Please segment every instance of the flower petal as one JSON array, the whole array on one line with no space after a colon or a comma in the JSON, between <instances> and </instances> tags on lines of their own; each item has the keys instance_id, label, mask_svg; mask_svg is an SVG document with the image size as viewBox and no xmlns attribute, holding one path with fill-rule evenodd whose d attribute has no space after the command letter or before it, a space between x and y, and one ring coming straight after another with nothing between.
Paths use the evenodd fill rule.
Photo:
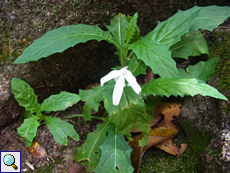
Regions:
<instances>
[{"instance_id":1,"label":"flower petal","mask_svg":"<svg viewBox=\"0 0 230 173\"><path fill-rule=\"evenodd\" d=\"M119 104L123 91L125 84L125 78L126 77L122 76L118 78L114 87L113 94L113 104L116 106Z\"/></svg>"},{"instance_id":2,"label":"flower petal","mask_svg":"<svg viewBox=\"0 0 230 173\"><path fill-rule=\"evenodd\" d=\"M126 73L125 78L128 82L129 84L138 95L141 91L141 88L139 84L137 83L136 79L132 74L130 70L127 70Z\"/></svg>"},{"instance_id":3,"label":"flower petal","mask_svg":"<svg viewBox=\"0 0 230 173\"><path fill-rule=\"evenodd\" d=\"M112 71L105 76L100 79L101 86L105 85L103 84L110 80L114 78L119 77L121 74L119 70L114 70Z\"/></svg>"}]
</instances>

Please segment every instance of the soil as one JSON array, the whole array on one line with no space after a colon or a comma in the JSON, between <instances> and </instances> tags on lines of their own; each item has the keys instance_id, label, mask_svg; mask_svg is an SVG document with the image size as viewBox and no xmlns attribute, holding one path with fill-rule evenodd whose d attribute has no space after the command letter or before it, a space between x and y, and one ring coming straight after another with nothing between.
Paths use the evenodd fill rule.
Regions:
<instances>
[{"instance_id":1,"label":"soil","mask_svg":"<svg viewBox=\"0 0 230 173\"><path fill-rule=\"evenodd\" d=\"M52 168L52 172L59 173L65 172L68 170L71 160L75 159L78 147L83 144L87 137L88 132L92 132L96 129L96 125L102 122L99 120L93 120L85 123L81 117L78 117L70 119L64 117L83 113L82 112L82 107L84 103L80 102L73 106L74 107L69 108L65 111L59 112L58 116L63 120L72 124L80 137L80 141L75 141L71 138L68 138L68 146L63 146L58 143L54 141L53 137L49 130L48 126L44 125L39 126L36 138L33 140L36 141L45 148L48 155L48 158L43 159L39 159L35 158L29 154L27 146L25 148L24 140L17 135L17 129L23 122L22 118L18 120L18 122L10 125L0 131L1 139L0 147L1 151L21 151L21 167L22 173L34 168L34 172L46 172L47 170ZM28 166L29 164L34 166L33 168ZM46 171L42 171L40 170L46 169ZM46 166L44 168L42 166ZM40 167L43 168L38 169Z\"/></svg>"}]
</instances>

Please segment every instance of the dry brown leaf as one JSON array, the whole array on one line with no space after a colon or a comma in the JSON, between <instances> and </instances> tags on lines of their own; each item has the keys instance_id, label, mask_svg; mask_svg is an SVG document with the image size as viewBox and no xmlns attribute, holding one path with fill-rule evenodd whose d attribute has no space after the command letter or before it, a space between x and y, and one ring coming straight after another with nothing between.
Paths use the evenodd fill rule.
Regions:
<instances>
[{"instance_id":1,"label":"dry brown leaf","mask_svg":"<svg viewBox=\"0 0 230 173\"><path fill-rule=\"evenodd\" d=\"M149 148L156 145L157 144L178 133L178 130L174 128L170 128L170 129L163 127L158 127L160 128L155 128L151 131L150 131L147 145L143 148L143 152L144 152Z\"/></svg>"},{"instance_id":2,"label":"dry brown leaf","mask_svg":"<svg viewBox=\"0 0 230 173\"><path fill-rule=\"evenodd\" d=\"M68 173L87 173L85 167L77 163L73 160L71 160L70 163L68 171Z\"/></svg>"},{"instance_id":3,"label":"dry brown leaf","mask_svg":"<svg viewBox=\"0 0 230 173\"><path fill-rule=\"evenodd\" d=\"M164 119L159 123L158 122L157 127L164 127L168 129L175 128L173 129L177 129L175 125L170 121L172 120Z\"/></svg>"},{"instance_id":4,"label":"dry brown leaf","mask_svg":"<svg viewBox=\"0 0 230 173\"><path fill-rule=\"evenodd\" d=\"M181 148L179 148L172 143L172 138L173 137L169 138L154 146L168 153L176 156L179 157L179 155L180 155L186 150L187 146L187 144L181 144Z\"/></svg>"},{"instance_id":5,"label":"dry brown leaf","mask_svg":"<svg viewBox=\"0 0 230 173\"><path fill-rule=\"evenodd\" d=\"M153 130L149 132L149 136L147 145L143 147L139 146L139 141L144 135L142 134L135 137L134 139L135 140L128 143L129 145L133 150L131 153L131 162L134 168L134 173L138 173L138 171L140 164L142 156L147 149L153 146L155 146L170 138L177 133L178 133L178 131L175 125L171 122L173 119L174 115L178 116L180 112L180 105L175 103L168 103L161 106L155 111L154 112L156 116L154 118L151 122L151 127L156 125L156 126ZM176 151L178 156L185 151L186 147L187 147L186 144L181 145L181 149L179 149L174 146L174 147L170 149L171 146L167 143L168 145L166 148L170 153L172 149ZM165 119L163 119L159 124L159 122L162 118L162 114L163 114ZM135 130L131 132L137 132Z\"/></svg>"},{"instance_id":6,"label":"dry brown leaf","mask_svg":"<svg viewBox=\"0 0 230 173\"><path fill-rule=\"evenodd\" d=\"M32 144L28 149L28 151L33 157L38 158L46 158L47 156L47 154L45 148L42 146L37 142L33 142Z\"/></svg>"},{"instance_id":7,"label":"dry brown leaf","mask_svg":"<svg viewBox=\"0 0 230 173\"><path fill-rule=\"evenodd\" d=\"M134 173L138 173L138 170L140 166L141 160L143 153L143 147L141 146L139 146L139 141L143 136L140 135L135 138L133 139L135 140L128 143L131 148L133 149L131 153L131 161L132 165L134 168Z\"/></svg>"},{"instance_id":8,"label":"dry brown leaf","mask_svg":"<svg viewBox=\"0 0 230 173\"><path fill-rule=\"evenodd\" d=\"M173 116L178 116L180 113L180 106L182 105L175 103L166 103L161 106L160 107L157 111L157 115L158 114L162 113L163 114L165 119L168 119L172 121L173 120Z\"/></svg>"},{"instance_id":9,"label":"dry brown leaf","mask_svg":"<svg viewBox=\"0 0 230 173\"><path fill-rule=\"evenodd\" d=\"M156 77L156 76L152 71L150 67L149 66L146 70L146 75L142 75L141 77L138 77L137 81L140 86L142 84L143 85L147 84L150 80Z\"/></svg>"},{"instance_id":10,"label":"dry brown leaf","mask_svg":"<svg viewBox=\"0 0 230 173\"><path fill-rule=\"evenodd\" d=\"M135 137L134 139L135 140L128 143L129 145L133 150L131 153L131 162L135 170L134 169L134 173L138 173L138 171L141 161L142 156L145 151L149 148L169 138L174 135L178 132L177 129L173 128L168 129L165 127L158 127L160 128L155 128L151 131L149 132L149 136L147 145L143 147L141 146L139 146L139 141L144 135L142 134Z\"/></svg>"},{"instance_id":11,"label":"dry brown leaf","mask_svg":"<svg viewBox=\"0 0 230 173\"><path fill-rule=\"evenodd\" d=\"M156 114L152 120L151 119L151 123L150 127L152 127L156 125L162 118L162 115L160 114L157 115Z\"/></svg>"},{"instance_id":12,"label":"dry brown leaf","mask_svg":"<svg viewBox=\"0 0 230 173\"><path fill-rule=\"evenodd\" d=\"M179 149L179 155L183 154L185 151L188 145L189 144L181 144L181 147Z\"/></svg>"}]
</instances>

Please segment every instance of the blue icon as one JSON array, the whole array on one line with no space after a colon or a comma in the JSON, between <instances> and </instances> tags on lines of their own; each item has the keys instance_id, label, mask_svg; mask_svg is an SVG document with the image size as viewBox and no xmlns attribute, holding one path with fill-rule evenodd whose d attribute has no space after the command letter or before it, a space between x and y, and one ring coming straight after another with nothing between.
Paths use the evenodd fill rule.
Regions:
<instances>
[{"instance_id":1,"label":"blue icon","mask_svg":"<svg viewBox=\"0 0 230 173\"><path fill-rule=\"evenodd\" d=\"M3 160L4 164L8 166L12 166L16 171L18 168L14 163L15 163L15 159L13 155L9 154L8 154L4 156Z\"/></svg>"}]
</instances>

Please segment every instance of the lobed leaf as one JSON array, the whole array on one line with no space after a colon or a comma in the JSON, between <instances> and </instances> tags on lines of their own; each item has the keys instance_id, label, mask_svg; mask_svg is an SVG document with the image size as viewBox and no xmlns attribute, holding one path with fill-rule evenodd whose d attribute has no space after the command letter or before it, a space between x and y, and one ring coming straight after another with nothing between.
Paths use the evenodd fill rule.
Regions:
<instances>
[{"instance_id":1,"label":"lobed leaf","mask_svg":"<svg viewBox=\"0 0 230 173\"><path fill-rule=\"evenodd\" d=\"M195 65L194 66L190 66L186 69L187 71L186 73L183 69L179 69L179 72L180 78L196 78L200 80L207 81L209 80L209 76L213 73L215 72L215 67L218 61L218 58L214 58L205 62L201 61Z\"/></svg>"},{"instance_id":2,"label":"lobed leaf","mask_svg":"<svg viewBox=\"0 0 230 173\"><path fill-rule=\"evenodd\" d=\"M143 61L139 59L137 59L136 55L133 55L131 59L131 60L128 61L128 70L130 70L134 76L138 76L140 74L146 74L146 71L147 67Z\"/></svg>"},{"instance_id":3,"label":"lobed leaf","mask_svg":"<svg viewBox=\"0 0 230 173\"><path fill-rule=\"evenodd\" d=\"M137 25L137 21L138 15L136 12L130 21L126 29L126 44L129 44L135 32Z\"/></svg>"},{"instance_id":4,"label":"lobed leaf","mask_svg":"<svg viewBox=\"0 0 230 173\"><path fill-rule=\"evenodd\" d=\"M92 169L96 168L100 160L101 154L101 149L98 147L102 144L103 144L106 139L107 126L111 123L109 121L105 121L103 124L97 125L97 129L93 132L92 133L88 133L87 138L85 142L82 146L78 148L78 152L76 157L76 161L79 162L89 162L90 166Z\"/></svg>"},{"instance_id":5,"label":"lobed leaf","mask_svg":"<svg viewBox=\"0 0 230 173\"><path fill-rule=\"evenodd\" d=\"M149 126L153 117L146 114L145 110L145 106L144 101L140 100L140 101L125 107L121 110L117 111L117 114L113 115L111 121L112 122L114 122L117 128L118 132L124 134L130 141L132 140L131 136L130 131L135 130L136 130L143 133L145 135L144 136L138 145L143 146L147 144L148 136L148 134L150 130Z\"/></svg>"},{"instance_id":6,"label":"lobed leaf","mask_svg":"<svg viewBox=\"0 0 230 173\"><path fill-rule=\"evenodd\" d=\"M230 10L229 6L225 6L221 7L220 6L216 6L200 7L196 6L192 9L200 9L199 14L196 18L195 20L195 24L192 25L191 29L197 30L200 29L205 29L211 31L215 28L220 24L224 22L229 16L230 18Z\"/></svg>"},{"instance_id":7,"label":"lobed leaf","mask_svg":"<svg viewBox=\"0 0 230 173\"><path fill-rule=\"evenodd\" d=\"M57 111L64 110L69 107L76 103L80 100L80 97L76 94L71 93L64 91L63 91L58 94L50 96L49 98L45 99L41 105L41 111Z\"/></svg>"},{"instance_id":8,"label":"lobed leaf","mask_svg":"<svg viewBox=\"0 0 230 173\"><path fill-rule=\"evenodd\" d=\"M25 143L26 147L28 147L32 144L33 140L33 139L36 135L38 126L40 126L40 123L38 122L39 118L36 116L31 117L26 119L24 119L24 123L17 129L18 135L25 139Z\"/></svg>"},{"instance_id":9,"label":"lobed leaf","mask_svg":"<svg viewBox=\"0 0 230 173\"><path fill-rule=\"evenodd\" d=\"M136 102L143 98L140 95L136 94L130 86L127 86L127 82L126 81L126 86L124 88L121 99L120 100L119 105L115 106L113 105L112 96L113 91L115 83L115 81L113 80L107 83L108 88L106 93L105 94L104 106L107 111L107 112L110 116L114 116L112 115L117 114L117 112L125 107L130 105L131 104Z\"/></svg>"},{"instance_id":10,"label":"lobed leaf","mask_svg":"<svg viewBox=\"0 0 230 173\"><path fill-rule=\"evenodd\" d=\"M147 98L146 103L146 113L149 115L153 115L155 116L154 112L156 111L157 106L159 106L161 102L162 98L163 97L157 96L155 97Z\"/></svg>"},{"instance_id":11,"label":"lobed leaf","mask_svg":"<svg viewBox=\"0 0 230 173\"><path fill-rule=\"evenodd\" d=\"M120 13L119 14L115 16L115 17L110 20L110 25L106 25L106 28L110 31L113 36L113 37L116 41L117 42L121 45L125 45L126 29L129 23L126 16Z\"/></svg>"},{"instance_id":12,"label":"lobed leaf","mask_svg":"<svg viewBox=\"0 0 230 173\"><path fill-rule=\"evenodd\" d=\"M39 112L39 108L40 106L37 100L37 96L34 92L33 88L31 88L29 84L22 80L17 78L13 78L11 82L12 93L13 93L16 100L18 101L19 105L25 107L26 110L34 113L38 113Z\"/></svg>"},{"instance_id":13,"label":"lobed leaf","mask_svg":"<svg viewBox=\"0 0 230 173\"><path fill-rule=\"evenodd\" d=\"M193 78L186 78L182 79L178 78L172 78L164 77L166 78L153 79L148 83L146 84L142 90L143 95L149 95L151 94L155 96L157 95L170 97L170 95L183 97L185 95L196 96L194 95L200 94L204 96L210 96L216 98L222 99L227 101L228 99L214 88L206 84L204 81Z\"/></svg>"},{"instance_id":14,"label":"lobed leaf","mask_svg":"<svg viewBox=\"0 0 230 173\"><path fill-rule=\"evenodd\" d=\"M75 141L79 141L79 136L75 130L74 131L73 125L62 120L58 117L59 118L55 118L50 116L44 116L44 120L46 121L46 125L49 126L50 132L53 134L54 140L62 145L67 145L68 143L68 141L67 136L68 136L72 137Z\"/></svg>"},{"instance_id":15,"label":"lobed leaf","mask_svg":"<svg viewBox=\"0 0 230 173\"><path fill-rule=\"evenodd\" d=\"M132 49L135 53L138 59L142 60L145 64L146 66L150 66L154 74L158 74L163 77L165 76L172 77L177 77L178 75L178 70L177 70L175 61L171 58L171 52L165 49L163 45L153 40L147 39L149 38L146 38L139 40L130 45L130 49Z\"/></svg>"},{"instance_id":16,"label":"lobed leaf","mask_svg":"<svg viewBox=\"0 0 230 173\"><path fill-rule=\"evenodd\" d=\"M144 101L141 96L137 95L133 90L131 87L125 87L123 92L122 97L118 106L111 106L112 103L109 104L109 107L105 102L105 107L110 116L110 121L114 123L116 125L117 129L118 132L124 134L130 140L132 140L131 136L130 131L135 130L142 132L145 136L141 141L141 145L146 145L147 141L148 134L150 130L149 125L151 121L152 117L152 116L147 115L145 111L145 105Z\"/></svg>"},{"instance_id":17,"label":"lobed leaf","mask_svg":"<svg viewBox=\"0 0 230 173\"><path fill-rule=\"evenodd\" d=\"M104 100L104 96L107 92L108 85L105 84L102 88L102 86L93 87L92 89L86 90L79 90L79 95L82 101L85 101L85 103L83 107L83 113L82 111L84 121L91 120L91 114L92 110L98 111L99 103Z\"/></svg>"},{"instance_id":18,"label":"lobed leaf","mask_svg":"<svg viewBox=\"0 0 230 173\"><path fill-rule=\"evenodd\" d=\"M179 11L174 15L167 20L163 22L159 22L156 28L145 36L146 37L156 41L164 44L165 48L168 49L173 45L179 41L181 36L188 32L191 26L195 24L195 20L199 13L200 8L191 8L191 9L184 11Z\"/></svg>"},{"instance_id":19,"label":"lobed leaf","mask_svg":"<svg viewBox=\"0 0 230 173\"><path fill-rule=\"evenodd\" d=\"M126 173L132 173L134 170L131 163L130 158L130 154L132 150L128 144L127 143L123 135L122 134L118 134L116 128L114 124L111 124L108 128L108 135L105 141L101 146L100 144L100 148L102 151L102 153L100 161L98 165L95 170L96 173L106 172L109 173L115 172Z\"/></svg>"},{"instance_id":20,"label":"lobed leaf","mask_svg":"<svg viewBox=\"0 0 230 173\"><path fill-rule=\"evenodd\" d=\"M83 108L83 117L85 121L91 119L91 111L93 110L97 111L99 106L100 101L104 101L104 106L107 111L108 115L112 115L116 114L117 110L120 109L129 104L134 100L136 101L137 100L141 98L140 96L136 94L130 86L125 86L124 89L125 90L131 91L126 94L123 93L120 102L118 106L114 106L112 100L113 90L115 85L115 81L112 79L102 86L93 87L93 89L87 90L80 90L79 95L81 99L81 100L85 101L85 104Z\"/></svg>"},{"instance_id":21,"label":"lobed leaf","mask_svg":"<svg viewBox=\"0 0 230 173\"><path fill-rule=\"evenodd\" d=\"M49 31L45 35L38 39L33 42L28 48L24 50L23 54L14 61L14 63L25 63L31 61L36 61L43 57L46 57L50 55L58 52L62 52L67 49L67 48L72 47L79 43L84 43L90 40L95 40L99 41L104 40L114 44L117 48L121 48L118 42L114 40L112 36L108 31L104 31L97 26L93 26L81 24L77 24L79 25L63 26L57 29Z\"/></svg>"},{"instance_id":22,"label":"lobed leaf","mask_svg":"<svg viewBox=\"0 0 230 173\"><path fill-rule=\"evenodd\" d=\"M182 36L180 41L170 47L170 51L172 52L172 57L178 57L186 59L188 59L189 56L198 56L202 54L206 54L209 55L208 47L207 43L205 39L199 30L195 31L194 30L190 30L190 31Z\"/></svg>"}]
</instances>

